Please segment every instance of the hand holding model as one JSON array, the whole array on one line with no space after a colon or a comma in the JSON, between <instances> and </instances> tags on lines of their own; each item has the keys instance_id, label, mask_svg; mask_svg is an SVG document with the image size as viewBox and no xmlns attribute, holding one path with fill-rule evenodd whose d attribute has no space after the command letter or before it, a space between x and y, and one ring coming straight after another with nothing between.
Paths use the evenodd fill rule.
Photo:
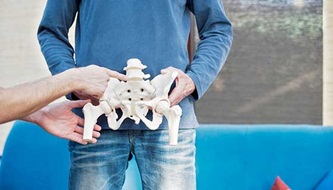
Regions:
<instances>
[{"instance_id":1,"label":"hand holding model","mask_svg":"<svg viewBox=\"0 0 333 190\"><path fill-rule=\"evenodd\" d=\"M68 80L73 82L76 87L76 89L73 93L81 99L83 100L88 99L90 99L94 104L98 104L98 100L102 97L108 82L110 78L116 78L120 80L126 80L126 76L114 71L101 67L94 65L89 65L91 66L76 68L78 69L71 69L64 72L71 72L71 75L69 75L72 79L73 80ZM84 76L86 77L81 77Z\"/></svg>"},{"instance_id":2,"label":"hand holding model","mask_svg":"<svg viewBox=\"0 0 333 190\"><path fill-rule=\"evenodd\" d=\"M91 141L93 128L97 121L97 118L104 113L107 116L109 127L114 130L118 130L124 119L128 118L133 119L137 125L141 120L150 130L156 130L162 122L163 115L167 118L169 130L169 145L176 145L178 140L178 133L180 118L182 111L179 105L175 105L171 106L170 101L168 97L168 93L173 82L176 78L178 74L177 70L167 69L163 70L162 74L158 75L151 81L147 80L150 76L141 71L147 67L141 64L141 61L137 59L130 59L127 63L127 67L125 67L127 80L126 82L114 78L110 78L107 89L102 97L98 106L95 106L88 102L84 107L83 110L85 117L85 121L83 137L85 141ZM146 118L147 113L149 109L152 111L153 115L152 121ZM122 116L118 119L116 108L120 108L122 112Z\"/></svg>"}]
</instances>

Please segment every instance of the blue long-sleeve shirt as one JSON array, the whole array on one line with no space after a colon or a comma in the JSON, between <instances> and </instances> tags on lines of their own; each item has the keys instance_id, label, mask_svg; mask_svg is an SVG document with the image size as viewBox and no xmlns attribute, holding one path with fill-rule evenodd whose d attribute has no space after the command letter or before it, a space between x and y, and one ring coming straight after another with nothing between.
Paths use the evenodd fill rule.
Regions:
<instances>
[{"instance_id":1,"label":"blue long-sleeve shirt","mask_svg":"<svg viewBox=\"0 0 333 190\"><path fill-rule=\"evenodd\" d=\"M160 70L170 66L180 69L190 76L196 87L195 93L180 102L183 112L180 124L180 128L192 128L198 126L193 105L194 101L200 99L218 75L229 53L232 41L232 27L225 14L221 0L100 0L96 1L90 0L48 0L38 31L38 37L45 59L52 74L56 74L71 68L96 64L123 73L128 59L137 58L141 60L143 64L149 66L143 72L151 74L151 79L160 73ZM190 28L190 11L194 14L196 18L200 41L192 62L190 65L187 49L187 44ZM141 121L138 127L131 119L126 119L120 129L148 129ZM77 16L75 38L75 52L68 39L68 31ZM104 128L108 126L105 116L99 117L99 124ZM168 125L165 119L159 128L164 128ZM81 111L76 112L82 116Z\"/></svg>"}]
</instances>

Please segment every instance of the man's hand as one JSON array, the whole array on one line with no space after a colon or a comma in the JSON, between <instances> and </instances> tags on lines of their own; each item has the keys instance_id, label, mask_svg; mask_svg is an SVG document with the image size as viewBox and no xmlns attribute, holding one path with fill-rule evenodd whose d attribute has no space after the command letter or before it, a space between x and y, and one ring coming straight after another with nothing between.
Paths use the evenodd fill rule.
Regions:
<instances>
[{"instance_id":1,"label":"man's hand","mask_svg":"<svg viewBox=\"0 0 333 190\"><path fill-rule=\"evenodd\" d=\"M95 106L99 105L99 98L97 98L86 93L82 91L74 91L73 94L80 100L90 100L93 105Z\"/></svg>"},{"instance_id":2,"label":"man's hand","mask_svg":"<svg viewBox=\"0 0 333 190\"><path fill-rule=\"evenodd\" d=\"M90 101L85 100L85 101L80 100L78 101L67 101L50 105L31 115L30 117L32 120L34 122L41 126L44 130L53 135L73 141L82 144L87 144L87 142L83 140L83 130L82 126L84 125L84 120L80 117L75 114L71 111L73 108L77 108L82 107ZM97 139L100 135L99 131L102 129L99 125L95 125L93 135L92 143L96 143Z\"/></svg>"},{"instance_id":3,"label":"man's hand","mask_svg":"<svg viewBox=\"0 0 333 190\"><path fill-rule=\"evenodd\" d=\"M172 72L176 71L178 74L178 75L175 81L176 81L176 85L169 96L169 98L171 105L172 106L176 105L186 97L193 93L195 89L195 85L191 78L181 70L173 67L169 67L167 68L162 70L161 73Z\"/></svg>"},{"instance_id":4,"label":"man's hand","mask_svg":"<svg viewBox=\"0 0 333 190\"><path fill-rule=\"evenodd\" d=\"M91 99L94 104L96 104L96 99L98 105L98 100L102 97L110 79L110 77L120 79L118 80L126 81L127 77L124 75L115 71L110 70L106 68L97 66L95 65L89 65L91 66L77 68L68 70L71 74L72 79L70 80L73 84L77 85L77 87L75 91L75 95L80 99L84 100L85 99Z\"/></svg>"}]
</instances>

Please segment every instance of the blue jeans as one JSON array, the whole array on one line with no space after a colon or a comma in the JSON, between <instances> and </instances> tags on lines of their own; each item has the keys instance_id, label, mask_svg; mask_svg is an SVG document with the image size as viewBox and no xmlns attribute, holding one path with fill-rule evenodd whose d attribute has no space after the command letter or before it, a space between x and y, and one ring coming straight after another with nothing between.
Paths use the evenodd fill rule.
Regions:
<instances>
[{"instance_id":1,"label":"blue jeans","mask_svg":"<svg viewBox=\"0 0 333 190\"><path fill-rule=\"evenodd\" d=\"M125 179L125 172L127 168L129 157L134 154L138 165L144 190L196 190L195 157L195 129L179 129L179 136L178 145L172 147L168 143L168 130L158 130L154 131L146 130L134 130L124 131L103 130L101 136L96 144L81 145L70 141L69 147L71 158L69 190L121 190Z\"/></svg>"}]
</instances>

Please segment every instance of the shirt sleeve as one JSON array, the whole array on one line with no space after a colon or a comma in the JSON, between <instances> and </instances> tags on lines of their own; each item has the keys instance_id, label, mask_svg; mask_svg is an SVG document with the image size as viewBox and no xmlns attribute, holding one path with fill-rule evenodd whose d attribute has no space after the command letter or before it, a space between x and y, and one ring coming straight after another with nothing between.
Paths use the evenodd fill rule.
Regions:
<instances>
[{"instance_id":1,"label":"shirt sleeve","mask_svg":"<svg viewBox=\"0 0 333 190\"><path fill-rule=\"evenodd\" d=\"M39 42L41 47L42 52L48 65L49 69L53 75L60 73L71 68L75 68L76 67L73 55L74 55L74 50L68 39L68 35L69 29L72 25L75 19L76 14L78 10L79 0L48 0L46 5L42 19L38 29L37 36Z\"/></svg>"},{"instance_id":2,"label":"shirt sleeve","mask_svg":"<svg viewBox=\"0 0 333 190\"><path fill-rule=\"evenodd\" d=\"M195 15L200 40L192 62L189 68L186 72L193 81L196 87L196 91L192 95L195 100L200 99L216 78L227 58L231 47L233 37L232 26L225 13L225 11L221 0L188 0L188 6L191 12Z\"/></svg>"}]
</instances>

